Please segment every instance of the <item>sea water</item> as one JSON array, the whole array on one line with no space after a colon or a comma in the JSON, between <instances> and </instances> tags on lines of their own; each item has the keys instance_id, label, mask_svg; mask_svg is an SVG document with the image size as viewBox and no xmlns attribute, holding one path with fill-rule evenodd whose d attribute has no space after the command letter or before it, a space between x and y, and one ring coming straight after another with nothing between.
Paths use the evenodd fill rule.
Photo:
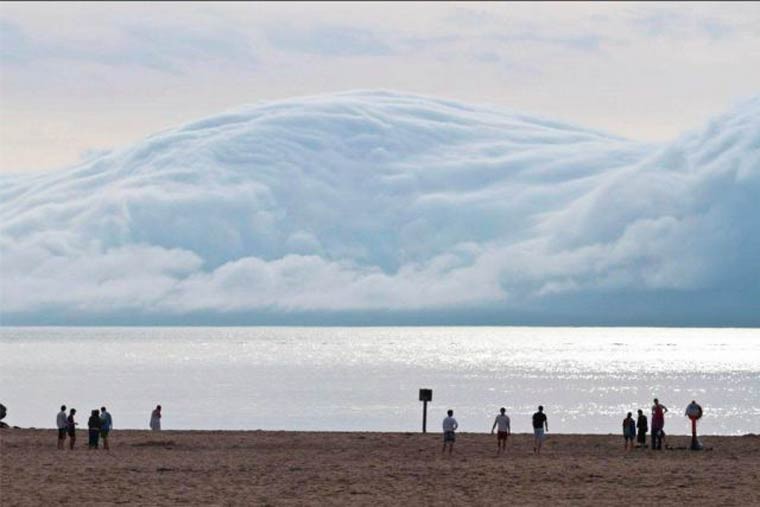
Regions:
<instances>
[{"instance_id":1,"label":"sea water","mask_svg":"<svg viewBox=\"0 0 760 507\"><path fill-rule=\"evenodd\" d=\"M452 408L463 432L489 432L495 415L503 405L512 419L513 432L531 431L530 416L541 403L548 416L550 433L620 433L624 416L641 408L648 415L654 396L669 408L665 430L672 435L690 431L683 409L694 398L704 407L701 433L735 435L760 432L760 329L465 327L399 327L355 328L297 327L61 328L0 328L0 401L8 407L7 423L24 427L53 427L60 404L77 408L82 427L90 411L105 404L113 415L115 428L147 428L151 410L161 403L164 429L226 429L393 431L420 431L422 412L417 390L431 387L434 399L428 404L429 431L438 431L446 410Z\"/></svg>"}]
</instances>

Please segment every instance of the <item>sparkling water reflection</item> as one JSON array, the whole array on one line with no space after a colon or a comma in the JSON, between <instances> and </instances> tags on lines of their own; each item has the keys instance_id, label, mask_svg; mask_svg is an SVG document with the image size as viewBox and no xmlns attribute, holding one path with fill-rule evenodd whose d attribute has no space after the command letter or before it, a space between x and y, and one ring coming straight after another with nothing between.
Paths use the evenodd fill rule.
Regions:
<instances>
[{"instance_id":1,"label":"sparkling water reflection","mask_svg":"<svg viewBox=\"0 0 760 507\"><path fill-rule=\"evenodd\" d=\"M107 403L120 427L146 427L151 408L157 403L163 404L165 428L410 431L419 428L420 412L416 389L433 387L435 397L429 408L435 427L446 408L454 407L463 431L487 431L499 406L507 406L516 431L530 431L530 416L539 402L547 408L552 432L616 433L626 412L647 408L655 395L672 410L665 429L678 435L689 430L682 410L695 397L705 408L702 432L725 434L760 433L760 329L534 328L446 327L428 328L279 328L0 328L0 365L2 369L3 401L9 408L8 422L23 426L50 427L61 402L85 411Z\"/></svg>"}]
</instances>

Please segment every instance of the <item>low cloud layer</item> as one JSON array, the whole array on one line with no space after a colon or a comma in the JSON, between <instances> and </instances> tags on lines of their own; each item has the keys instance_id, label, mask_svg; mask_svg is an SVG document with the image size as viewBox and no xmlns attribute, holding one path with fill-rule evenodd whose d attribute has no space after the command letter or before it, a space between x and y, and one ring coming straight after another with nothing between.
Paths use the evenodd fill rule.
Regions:
<instances>
[{"instance_id":1,"label":"low cloud layer","mask_svg":"<svg viewBox=\"0 0 760 507\"><path fill-rule=\"evenodd\" d=\"M726 317L747 325L760 316L760 239L760 98L754 99L667 145L638 144L596 131L503 110L389 92L356 92L256 104L157 134L129 148L99 155L73 169L29 176L5 176L0 179L0 237L3 321L13 323L47 322L49 317L125 322L182 321L184 316L267 315L272 322L284 322L305 312L335 315L421 314L456 312L476 322L480 311L513 316L526 310L537 324L561 311L570 325L595 310L578 308L577 301L605 301L629 322L647 324L665 295L679 310L679 324L695 323L718 294L736 309Z\"/></svg>"}]
</instances>

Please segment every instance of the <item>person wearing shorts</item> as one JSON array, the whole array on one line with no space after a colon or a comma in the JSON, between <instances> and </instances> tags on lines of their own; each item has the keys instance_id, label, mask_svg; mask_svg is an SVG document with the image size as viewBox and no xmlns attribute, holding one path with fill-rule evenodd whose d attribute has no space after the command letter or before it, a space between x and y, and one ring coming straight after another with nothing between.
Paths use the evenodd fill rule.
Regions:
<instances>
[{"instance_id":1,"label":"person wearing shorts","mask_svg":"<svg viewBox=\"0 0 760 507\"><path fill-rule=\"evenodd\" d=\"M506 445L508 437L511 431L510 424L510 419L505 412L506 410L503 406L500 410L500 414L496 416L494 423L491 430L491 434L493 434L498 425L497 440L497 447L498 445L497 455L506 450Z\"/></svg>"},{"instance_id":2,"label":"person wearing shorts","mask_svg":"<svg viewBox=\"0 0 760 507\"><path fill-rule=\"evenodd\" d=\"M545 438L545 431L548 432L548 420L543 411L545 407L541 406L538 406L538 412L534 413L532 417L532 421L534 432L534 453L539 455Z\"/></svg>"},{"instance_id":3,"label":"person wearing shorts","mask_svg":"<svg viewBox=\"0 0 760 507\"><path fill-rule=\"evenodd\" d=\"M628 451L632 450L634 446L634 442L636 435L636 423L632 416L632 412L628 412L626 417L623 422L622 425L624 440L624 450Z\"/></svg>"},{"instance_id":4,"label":"person wearing shorts","mask_svg":"<svg viewBox=\"0 0 760 507\"><path fill-rule=\"evenodd\" d=\"M452 453L454 444L456 439L455 432L458 427L458 423L453 416L453 410L449 409L447 412L447 417L443 421L443 448L442 452L446 453L445 452L447 445L449 446L449 454Z\"/></svg>"},{"instance_id":5,"label":"person wearing shorts","mask_svg":"<svg viewBox=\"0 0 760 507\"><path fill-rule=\"evenodd\" d=\"M58 436L57 447L59 450L63 450L67 433L67 423L66 406L62 404L60 412L57 415L56 421L58 432Z\"/></svg>"}]
</instances>

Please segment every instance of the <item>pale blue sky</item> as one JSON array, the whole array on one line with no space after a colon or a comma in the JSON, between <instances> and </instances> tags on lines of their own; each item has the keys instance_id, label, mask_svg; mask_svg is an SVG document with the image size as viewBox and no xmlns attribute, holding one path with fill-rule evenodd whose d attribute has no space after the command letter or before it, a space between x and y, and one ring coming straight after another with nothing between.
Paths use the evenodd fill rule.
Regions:
<instances>
[{"instance_id":1,"label":"pale blue sky","mask_svg":"<svg viewBox=\"0 0 760 507\"><path fill-rule=\"evenodd\" d=\"M172 3L24 4L0 3L0 171L7 172L50 169L71 165L88 152L122 146L163 129L243 104L277 98L363 88L389 88L474 102L491 103L585 125L639 140L668 140L760 90L760 4L746 3L678 4L656 3L584 4L508 4L446 3L424 4Z\"/></svg>"}]
</instances>

